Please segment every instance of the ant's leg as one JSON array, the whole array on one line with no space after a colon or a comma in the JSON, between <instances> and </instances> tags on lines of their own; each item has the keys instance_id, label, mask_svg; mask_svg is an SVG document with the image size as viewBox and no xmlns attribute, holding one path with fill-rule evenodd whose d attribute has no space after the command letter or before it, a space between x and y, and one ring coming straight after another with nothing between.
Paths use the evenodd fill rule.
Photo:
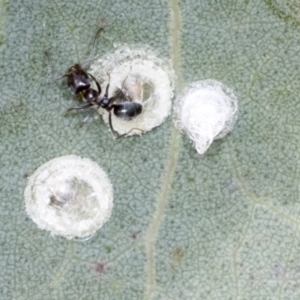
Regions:
<instances>
[{"instance_id":1,"label":"ant's leg","mask_svg":"<svg viewBox=\"0 0 300 300\"><path fill-rule=\"evenodd\" d=\"M92 111L82 120L84 121L82 121L80 126L82 127L93 115L94 114L98 111L96 109Z\"/></svg>"},{"instance_id":2,"label":"ant's leg","mask_svg":"<svg viewBox=\"0 0 300 300\"><path fill-rule=\"evenodd\" d=\"M144 131L138 128L132 128L130 131L124 134L120 135L119 135L115 138L118 139L122 137L127 136L131 131L136 130L140 130L143 134L144 132Z\"/></svg>"},{"instance_id":3,"label":"ant's leg","mask_svg":"<svg viewBox=\"0 0 300 300\"><path fill-rule=\"evenodd\" d=\"M114 138L117 139L119 138L119 136L118 132L113 129L112 121L111 116L111 111L109 111L109 125Z\"/></svg>"},{"instance_id":4,"label":"ant's leg","mask_svg":"<svg viewBox=\"0 0 300 300\"><path fill-rule=\"evenodd\" d=\"M72 110L82 110L87 109L93 106L93 104L89 103L87 104L85 104L80 106L76 106L69 108L66 112L66 114L70 112Z\"/></svg>"}]
</instances>

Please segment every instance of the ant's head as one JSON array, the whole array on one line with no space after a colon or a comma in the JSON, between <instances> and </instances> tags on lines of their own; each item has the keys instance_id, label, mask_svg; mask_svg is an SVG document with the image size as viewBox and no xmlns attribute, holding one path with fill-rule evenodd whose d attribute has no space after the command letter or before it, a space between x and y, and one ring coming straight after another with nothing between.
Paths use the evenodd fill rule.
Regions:
<instances>
[{"instance_id":1,"label":"ant's head","mask_svg":"<svg viewBox=\"0 0 300 300\"><path fill-rule=\"evenodd\" d=\"M67 74L68 76L72 76L73 74L73 76L77 74L79 74L83 72L87 73L81 68L83 67L79 64L76 64L72 66L68 69Z\"/></svg>"},{"instance_id":2,"label":"ant's head","mask_svg":"<svg viewBox=\"0 0 300 300\"><path fill-rule=\"evenodd\" d=\"M77 94L81 92L90 88L90 79L88 73L82 68L80 64L75 64L69 68L66 75L67 75L68 81L68 85L72 94Z\"/></svg>"}]
</instances>

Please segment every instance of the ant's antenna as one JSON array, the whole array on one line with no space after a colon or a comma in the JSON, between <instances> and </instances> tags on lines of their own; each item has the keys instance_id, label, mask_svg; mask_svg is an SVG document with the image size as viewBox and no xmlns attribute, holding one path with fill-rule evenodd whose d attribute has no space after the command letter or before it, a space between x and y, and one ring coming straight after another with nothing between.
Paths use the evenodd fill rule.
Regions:
<instances>
[{"instance_id":1,"label":"ant's antenna","mask_svg":"<svg viewBox=\"0 0 300 300\"><path fill-rule=\"evenodd\" d=\"M97 39L98 40L101 33L104 29L104 27L100 27L97 31L94 38L93 42L92 51L92 55L95 50L96 46Z\"/></svg>"},{"instance_id":2,"label":"ant's antenna","mask_svg":"<svg viewBox=\"0 0 300 300\"><path fill-rule=\"evenodd\" d=\"M97 42L99 38L101 33L104 29L105 24L106 23L102 22L103 23L102 25L97 31L94 37L93 42L92 49L91 53L88 58L84 60L81 64L83 67L86 64L95 57L96 45Z\"/></svg>"},{"instance_id":3,"label":"ant's antenna","mask_svg":"<svg viewBox=\"0 0 300 300\"><path fill-rule=\"evenodd\" d=\"M48 84L54 81L55 80L51 79L53 70L52 67L51 63L50 54L48 51L44 51L44 56L46 57L47 63L47 70L46 83Z\"/></svg>"}]
</instances>

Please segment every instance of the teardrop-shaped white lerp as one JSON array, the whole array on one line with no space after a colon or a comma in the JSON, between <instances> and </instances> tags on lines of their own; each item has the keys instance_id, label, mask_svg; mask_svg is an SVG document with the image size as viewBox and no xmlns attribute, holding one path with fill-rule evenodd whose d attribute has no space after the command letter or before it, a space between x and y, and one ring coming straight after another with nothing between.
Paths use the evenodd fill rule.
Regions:
<instances>
[{"instance_id":1,"label":"teardrop-shaped white lerp","mask_svg":"<svg viewBox=\"0 0 300 300\"><path fill-rule=\"evenodd\" d=\"M213 80L204 80L193 83L183 91L176 101L174 110L175 114L174 119L175 124L181 131L186 133L194 144L196 149L199 154L203 154L209 147L213 141L213 140L221 138L231 131L237 119L238 103L233 91L220 82Z\"/></svg>"},{"instance_id":2,"label":"teardrop-shaped white lerp","mask_svg":"<svg viewBox=\"0 0 300 300\"><path fill-rule=\"evenodd\" d=\"M120 135L129 133L128 136L149 131L163 123L170 114L171 110L175 78L174 72L170 65L170 61L161 59L156 56L151 49L147 47L141 48L131 48L124 46L116 50L113 54L109 54L93 63L90 71L101 83L102 90L105 90L109 80L110 85L109 92L109 98L115 93L117 89L121 89L131 100L142 104L143 108L142 113L130 121L126 121L116 117L112 110L112 121L113 127ZM99 111L103 116L104 121L108 124L108 112L101 109Z\"/></svg>"},{"instance_id":3,"label":"teardrop-shaped white lerp","mask_svg":"<svg viewBox=\"0 0 300 300\"><path fill-rule=\"evenodd\" d=\"M26 208L27 213L40 229L44 229L49 231L53 234L65 237L69 239L76 237L84 238L93 235L110 217L113 205L113 190L109 179L105 172L100 168L98 164L86 158L83 158L73 155L55 158L51 160L38 168L30 178L24 192Z\"/></svg>"}]
</instances>

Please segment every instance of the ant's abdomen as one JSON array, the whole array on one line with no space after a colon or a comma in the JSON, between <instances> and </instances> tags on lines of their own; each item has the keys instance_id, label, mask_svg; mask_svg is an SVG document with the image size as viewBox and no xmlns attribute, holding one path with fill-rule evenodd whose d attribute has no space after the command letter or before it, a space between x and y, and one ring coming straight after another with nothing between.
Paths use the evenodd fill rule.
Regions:
<instances>
[{"instance_id":1,"label":"ant's abdomen","mask_svg":"<svg viewBox=\"0 0 300 300\"><path fill-rule=\"evenodd\" d=\"M141 104L136 102L125 102L118 104L114 105L114 115L119 118L123 120L129 121L133 119L137 116L142 113L142 110L143 108Z\"/></svg>"}]
</instances>

